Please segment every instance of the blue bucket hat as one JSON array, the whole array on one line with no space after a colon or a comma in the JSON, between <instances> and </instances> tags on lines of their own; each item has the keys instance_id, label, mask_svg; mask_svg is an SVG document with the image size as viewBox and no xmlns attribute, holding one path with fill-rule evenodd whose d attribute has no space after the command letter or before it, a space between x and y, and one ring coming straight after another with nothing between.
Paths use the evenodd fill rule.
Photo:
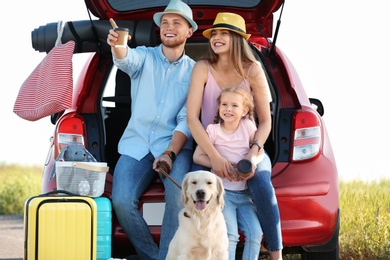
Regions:
<instances>
[{"instance_id":1,"label":"blue bucket hat","mask_svg":"<svg viewBox=\"0 0 390 260\"><path fill-rule=\"evenodd\" d=\"M179 0L171 0L167 7L165 8L164 12L159 12L155 14L154 14L153 18L155 23L160 27L161 23L161 19L163 15L168 14L177 14L181 16L187 20L190 24L194 31L195 31L199 28L193 19L192 11L190 7L186 4L183 2Z\"/></svg>"}]
</instances>

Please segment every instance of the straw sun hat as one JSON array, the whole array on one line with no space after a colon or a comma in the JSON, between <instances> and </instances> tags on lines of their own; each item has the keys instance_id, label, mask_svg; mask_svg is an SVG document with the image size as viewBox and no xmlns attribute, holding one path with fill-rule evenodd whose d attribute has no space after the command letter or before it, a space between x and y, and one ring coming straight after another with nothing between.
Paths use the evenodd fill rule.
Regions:
<instances>
[{"instance_id":1,"label":"straw sun hat","mask_svg":"<svg viewBox=\"0 0 390 260\"><path fill-rule=\"evenodd\" d=\"M221 12L222 13L218 13L216 17L212 27L203 31L203 36L209 39L212 31L218 29L222 30L223 29L227 30L232 31L242 36L247 40L251 36L250 34L246 34L246 30L245 21L241 16L233 13Z\"/></svg>"},{"instance_id":2,"label":"straw sun hat","mask_svg":"<svg viewBox=\"0 0 390 260\"><path fill-rule=\"evenodd\" d=\"M161 23L161 19L164 14L177 14L181 16L187 20L190 24L194 31L196 31L198 27L194 20L193 21L193 16L191 8L186 4L183 2L179 0L171 0L170 2L163 12L156 13L153 18L155 23L160 27Z\"/></svg>"}]
</instances>

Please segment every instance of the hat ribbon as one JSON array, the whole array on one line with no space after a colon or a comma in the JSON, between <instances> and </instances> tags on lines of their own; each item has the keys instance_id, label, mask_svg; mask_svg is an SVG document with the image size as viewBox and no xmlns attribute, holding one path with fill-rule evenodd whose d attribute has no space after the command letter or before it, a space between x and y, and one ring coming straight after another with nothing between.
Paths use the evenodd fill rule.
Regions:
<instances>
[{"instance_id":1,"label":"hat ribbon","mask_svg":"<svg viewBox=\"0 0 390 260\"><path fill-rule=\"evenodd\" d=\"M220 24L214 24L212 27L212 29L221 28L221 27L224 28L228 28L233 30L238 31L245 34L247 33L243 30L233 25L222 23L218 23Z\"/></svg>"},{"instance_id":2,"label":"hat ribbon","mask_svg":"<svg viewBox=\"0 0 390 260\"><path fill-rule=\"evenodd\" d=\"M184 12L180 10L176 9L167 9L162 13L169 13L170 12L183 14L183 15L187 16L188 15Z\"/></svg>"}]
</instances>

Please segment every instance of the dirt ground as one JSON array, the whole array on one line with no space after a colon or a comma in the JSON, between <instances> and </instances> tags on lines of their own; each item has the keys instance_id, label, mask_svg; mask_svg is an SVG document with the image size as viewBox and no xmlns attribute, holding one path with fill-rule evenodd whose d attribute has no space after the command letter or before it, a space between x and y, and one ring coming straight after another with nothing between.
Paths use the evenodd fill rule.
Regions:
<instances>
[{"instance_id":1,"label":"dirt ground","mask_svg":"<svg viewBox=\"0 0 390 260\"><path fill-rule=\"evenodd\" d=\"M22 260L24 251L23 246L24 239L23 238L24 231L23 230L23 216L15 215L0 215L0 260Z\"/></svg>"}]
</instances>

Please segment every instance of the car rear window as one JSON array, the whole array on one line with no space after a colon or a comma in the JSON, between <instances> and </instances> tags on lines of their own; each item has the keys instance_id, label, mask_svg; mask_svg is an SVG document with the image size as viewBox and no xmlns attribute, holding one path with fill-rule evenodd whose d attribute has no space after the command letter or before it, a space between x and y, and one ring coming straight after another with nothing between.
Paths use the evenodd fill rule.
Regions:
<instances>
[{"instance_id":1,"label":"car rear window","mask_svg":"<svg viewBox=\"0 0 390 260\"><path fill-rule=\"evenodd\" d=\"M168 6L169 0L160 1L152 0L135 0L131 1L115 0L108 0L108 2L112 8L118 11L124 11L122 12L129 11L149 8L158 7L163 7ZM191 6L199 5L220 6L240 7L247 8L253 7L258 5L262 0L239 0L241 1L233 0L228 0L224 1L220 0L182 0L186 3Z\"/></svg>"}]
</instances>

